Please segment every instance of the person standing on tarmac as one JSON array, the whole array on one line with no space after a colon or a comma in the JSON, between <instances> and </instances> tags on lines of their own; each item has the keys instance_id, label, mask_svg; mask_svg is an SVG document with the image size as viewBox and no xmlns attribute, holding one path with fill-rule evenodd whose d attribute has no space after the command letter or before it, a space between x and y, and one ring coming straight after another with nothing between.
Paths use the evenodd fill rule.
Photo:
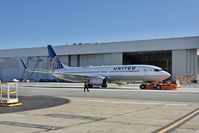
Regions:
<instances>
[{"instance_id":1,"label":"person standing on tarmac","mask_svg":"<svg viewBox=\"0 0 199 133\"><path fill-rule=\"evenodd\" d=\"M85 92L87 88L87 92L89 92L89 85L90 81L89 80L85 80L84 88L84 92Z\"/></svg>"}]
</instances>

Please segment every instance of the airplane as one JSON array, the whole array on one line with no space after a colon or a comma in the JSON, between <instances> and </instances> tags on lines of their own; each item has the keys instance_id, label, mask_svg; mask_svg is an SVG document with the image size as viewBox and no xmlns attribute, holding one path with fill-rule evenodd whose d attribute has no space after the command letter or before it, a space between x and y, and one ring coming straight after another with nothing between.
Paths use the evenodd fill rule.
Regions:
<instances>
[{"instance_id":1,"label":"airplane","mask_svg":"<svg viewBox=\"0 0 199 133\"><path fill-rule=\"evenodd\" d=\"M27 71L34 72L50 74L53 76L66 81L74 82L78 82L86 84L91 88L94 86L98 86L106 88L107 87L107 83L113 83L128 82L136 80L141 80L146 82L151 81L149 82L156 81L162 81L168 79L171 75L167 72L163 70L159 67L151 65L118 65L100 66L96 66L76 67L70 67L63 64L53 49L51 45L47 45L49 56L51 59L52 66L52 70L47 70L39 69L35 70L28 68L22 60L21 61L24 67ZM88 81L90 82L85 82Z\"/></svg>"}]
</instances>

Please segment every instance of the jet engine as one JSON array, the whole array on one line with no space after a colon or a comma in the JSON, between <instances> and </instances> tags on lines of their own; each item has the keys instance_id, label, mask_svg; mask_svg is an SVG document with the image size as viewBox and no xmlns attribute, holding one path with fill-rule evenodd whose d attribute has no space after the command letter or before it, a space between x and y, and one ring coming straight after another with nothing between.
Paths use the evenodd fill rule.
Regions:
<instances>
[{"instance_id":1,"label":"jet engine","mask_svg":"<svg viewBox=\"0 0 199 133\"><path fill-rule=\"evenodd\" d=\"M92 77L90 80L90 84L93 85L104 87L106 88L107 86L107 81L106 77Z\"/></svg>"}]
</instances>

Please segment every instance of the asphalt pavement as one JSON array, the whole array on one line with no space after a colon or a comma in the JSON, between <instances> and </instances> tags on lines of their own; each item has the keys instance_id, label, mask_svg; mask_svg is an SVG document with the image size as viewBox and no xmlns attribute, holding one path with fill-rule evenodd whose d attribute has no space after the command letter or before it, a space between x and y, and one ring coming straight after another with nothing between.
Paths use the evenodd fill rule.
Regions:
<instances>
[{"instance_id":1,"label":"asphalt pavement","mask_svg":"<svg viewBox=\"0 0 199 133\"><path fill-rule=\"evenodd\" d=\"M143 133L156 132L160 133L167 132L174 132L178 133L185 132L192 132L196 133L199 132L199 89L198 85L184 86L178 90L140 90L138 84L119 86L111 84L106 89L98 88L93 88L88 92L83 92L83 84L55 83L19 83L19 90L20 102L22 102L22 106L12 107L0 107L0 132L32 133L79 133L126 133L135 133L139 132Z\"/></svg>"}]
</instances>

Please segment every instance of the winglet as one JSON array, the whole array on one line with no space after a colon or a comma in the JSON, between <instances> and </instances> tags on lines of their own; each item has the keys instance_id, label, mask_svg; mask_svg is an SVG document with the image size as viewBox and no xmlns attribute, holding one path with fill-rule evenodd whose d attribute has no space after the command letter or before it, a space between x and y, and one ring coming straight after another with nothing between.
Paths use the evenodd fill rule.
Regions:
<instances>
[{"instance_id":1,"label":"winglet","mask_svg":"<svg viewBox=\"0 0 199 133\"><path fill-rule=\"evenodd\" d=\"M28 68L25 64L21 58L21 61L25 69L29 69Z\"/></svg>"}]
</instances>

